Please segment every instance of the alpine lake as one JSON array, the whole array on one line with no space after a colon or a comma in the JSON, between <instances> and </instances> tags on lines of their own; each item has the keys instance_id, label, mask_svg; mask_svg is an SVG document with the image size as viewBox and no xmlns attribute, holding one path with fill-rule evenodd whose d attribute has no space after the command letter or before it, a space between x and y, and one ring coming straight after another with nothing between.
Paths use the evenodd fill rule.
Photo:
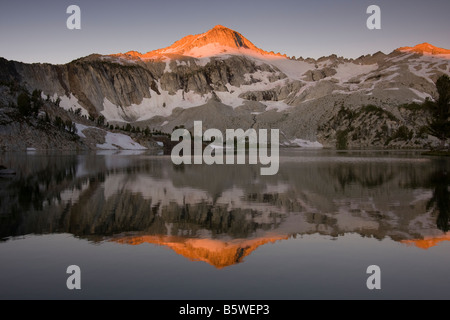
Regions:
<instances>
[{"instance_id":1,"label":"alpine lake","mask_svg":"<svg viewBox=\"0 0 450 320\"><path fill-rule=\"evenodd\" d=\"M44 152L0 153L0 164L15 170L16 175L0 175L0 299L263 299L286 300L309 299L450 299L450 239L449 226L450 204L450 158L422 156L421 151L353 151L280 149L279 171L276 175L260 175L260 165L174 165L169 156L140 151L105 151L92 153ZM69 290L67 268L74 265L80 268L81 290ZM379 266L380 289L368 289L368 266Z\"/></svg>"}]
</instances>

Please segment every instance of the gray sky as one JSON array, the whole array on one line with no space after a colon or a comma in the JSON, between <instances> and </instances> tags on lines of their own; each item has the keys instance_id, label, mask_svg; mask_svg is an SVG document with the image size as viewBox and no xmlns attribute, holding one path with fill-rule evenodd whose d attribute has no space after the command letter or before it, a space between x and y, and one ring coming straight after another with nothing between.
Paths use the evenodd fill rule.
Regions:
<instances>
[{"instance_id":1,"label":"gray sky","mask_svg":"<svg viewBox=\"0 0 450 320\"><path fill-rule=\"evenodd\" d=\"M172 0L158 1L130 0L126 1L106 0L88 1L84 0L34 1L13 0L0 3L0 56L12 60L31 62L65 63L92 53L109 54L135 50L143 53L168 46L186 35L202 33L219 24L240 32L257 46L265 50L284 53L290 56L317 57L333 54L350 58L379 51L387 53L401 46L412 46L426 41L436 46L450 49L450 0L417 1L413 0L320 0L312 1L290 0L238 0L219 1L211 0ZM368 30L366 26L366 9L371 3L381 7L381 30ZM71 3L81 7L81 30L69 30L65 27L68 15L65 10Z\"/></svg>"}]
</instances>

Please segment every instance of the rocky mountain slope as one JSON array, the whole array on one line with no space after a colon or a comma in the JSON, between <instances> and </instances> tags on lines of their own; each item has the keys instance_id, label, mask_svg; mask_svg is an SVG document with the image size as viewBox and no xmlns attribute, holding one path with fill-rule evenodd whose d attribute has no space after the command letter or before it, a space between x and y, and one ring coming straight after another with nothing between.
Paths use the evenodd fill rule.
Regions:
<instances>
[{"instance_id":1,"label":"rocky mountain slope","mask_svg":"<svg viewBox=\"0 0 450 320\"><path fill-rule=\"evenodd\" d=\"M242 35L223 26L217 26L203 34L187 36L168 47L142 54L134 51L104 56L93 55L73 61L65 65L28 64L0 59L0 81L19 83L30 90L39 89L46 95L61 99L60 105L67 110L81 108L82 114L96 117L103 115L109 123L121 125L125 123L152 128L170 133L175 126L183 125L188 129L192 128L194 120L203 120L204 129L211 128L279 128L283 145L317 146L336 147L339 143L345 130L352 134L347 139L347 147L424 147L434 143L434 139L422 131L428 114L418 107L412 109L402 107L437 97L435 82L441 74L450 74L450 56L447 50L434 47L426 43L412 48L404 47L387 54L379 52L356 59L347 59L333 55L316 59L292 58L259 49ZM360 115L352 120L352 128L339 115L342 109ZM379 107L383 112L365 113L367 106ZM399 142L397 131L407 132L406 139ZM369 128L368 132L354 132L353 128Z\"/></svg>"},{"instance_id":2,"label":"rocky mountain slope","mask_svg":"<svg viewBox=\"0 0 450 320\"><path fill-rule=\"evenodd\" d=\"M111 126L101 118L96 121L92 118L88 119L81 114L81 109L67 111L59 107L60 99L52 100L49 96L45 97L40 91L36 90L31 94L24 88L9 82L9 84L0 84L0 151L25 151L33 152L37 150L65 150L80 151L106 149L111 150L133 150L162 149L154 139L148 129L143 132L130 132L124 128Z\"/></svg>"}]
</instances>

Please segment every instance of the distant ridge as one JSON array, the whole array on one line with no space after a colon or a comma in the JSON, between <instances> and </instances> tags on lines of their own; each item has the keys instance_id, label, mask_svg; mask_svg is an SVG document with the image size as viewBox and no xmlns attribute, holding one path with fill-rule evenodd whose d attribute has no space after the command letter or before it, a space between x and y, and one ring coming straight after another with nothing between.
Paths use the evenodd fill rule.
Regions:
<instances>
[{"instance_id":1,"label":"distant ridge","mask_svg":"<svg viewBox=\"0 0 450 320\"><path fill-rule=\"evenodd\" d=\"M250 41L240 33L221 25L217 25L203 34L188 35L175 42L170 46L160 49L150 51L146 53L142 53L135 51L129 51L125 53L121 53L108 55L114 57L119 57L127 59L158 60L169 58L170 59L181 57L183 56L187 57L200 58L230 54L238 55L261 56L265 58L288 58L285 54L269 52L257 47ZM434 46L427 42L425 42L411 47L406 46L393 50L399 52L406 52L432 56L438 56L446 58L450 58L450 50Z\"/></svg>"}]
</instances>

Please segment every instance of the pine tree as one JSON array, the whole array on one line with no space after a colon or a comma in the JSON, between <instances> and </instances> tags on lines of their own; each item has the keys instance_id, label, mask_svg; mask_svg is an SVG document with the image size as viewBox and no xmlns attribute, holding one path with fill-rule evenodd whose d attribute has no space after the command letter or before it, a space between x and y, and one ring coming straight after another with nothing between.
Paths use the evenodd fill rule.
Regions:
<instances>
[{"instance_id":1,"label":"pine tree","mask_svg":"<svg viewBox=\"0 0 450 320\"><path fill-rule=\"evenodd\" d=\"M30 96L26 93L24 92L20 94L17 99L17 104L19 111L23 116L29 116L32 110Z\"/></svg>"},{"instance_id":2,"label":"pine tree","mask_svg":"<svg viewBox=\"0 0 450 320\"><path fill-rule=\"evenodd\" d=\"M43 105L44 104L40 93L43 91L35 89L32 93L31 99L32 105L32 111L36 114L38 114L39 110Z\"/></svg>"},{"instance_id":3,"label":"pine tree","mask_svg":"<svg viewBox=\"0 0 450 320\"><path fill-rule=\"evenodd\" d=\"M100 115L97 120L97 124L100 126L104 126L105 121L105 117L102 115Z\"/></svg>"}]
</instances>

